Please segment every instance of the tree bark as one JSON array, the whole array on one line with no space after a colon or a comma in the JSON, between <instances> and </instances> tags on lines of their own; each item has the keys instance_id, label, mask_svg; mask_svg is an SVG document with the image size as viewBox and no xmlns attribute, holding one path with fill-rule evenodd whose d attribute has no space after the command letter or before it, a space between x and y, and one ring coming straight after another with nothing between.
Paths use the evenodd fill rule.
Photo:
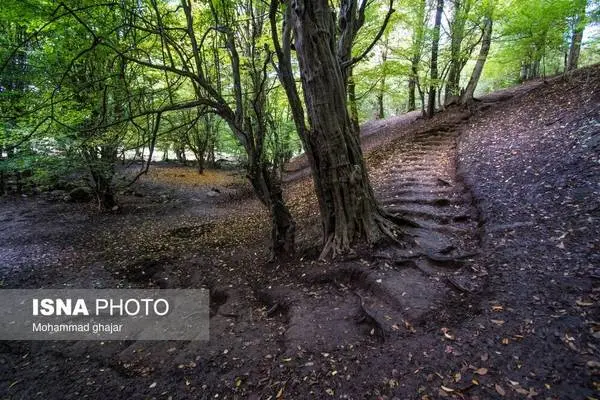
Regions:
<instances>
[{"instance_id":1,"label":"tree bark","mask_svg":"<svg viewBox=\"0 0 600 400\"><path fill-rule=\"evenodd\" d=\"M577 14L575 18L569 51L567 66L567 71L575 70L578 66L578 65L585 24L586 14L585 16L587 2L584 0L579 0Z\"/></svg>"},{"instance_id":2,"label":"tree bark","mask_svg":"<svg viewBox=\"0 0 600 400\"><path fill-rule=\"evenodd\" d=\"M353 125L357 132L358 132L360 124L359 123L358 108L356 94L356 87L354 79L353 72L352 68L349 68L347 73L348 73L347 81L348 93L348 97L350 117Z\"/></svg>"},{"instance_id":3,"label":"tree bark","mask_svg":"<svg viewBox=\"0 0 600 400\"><path fill-rule=\"evenodd\" d=\"M350 118L346 105L346 92L343 74L337 59L334 43L335 28L328 0L299 0L292 2L295 43L300 69L303 91L310 124L306 139L307 151L314 160L313 174L320 205L324 236L324 245L320 258L348 253L361 243L373 243L381 238L388 220L381 213L375 200L364 162L358 135Z\"/></svg>"},{"instance_id":4,"label":"tree bark","mask_svg":"<svg viewBox=\"0 0 600 400\"><path fill-rule=\"evenodd\" d=\"M444 5L444 0L437 0L437 5L434 28L433 32L432 47L430 83L430 88L429 92L427 113L429 118L432 118L435 112L437 80L438 78L438 55L440 36L440 28Z\"/></svg>"},{"instance_id":5,"label":"tree bark","mask_svg":"<svg viewBox=\"0 0 600 400\"><path fill-rule=\"evenodd\" d=\"M378 92L376 96L377 106L377 119L383 119L385 116L384 98L386 89L387 67L388 49L389 39L387 35L385 38L382 55L382 68Z\"/></svg>"},{"instance_id":6,"label":"tree bark","mask_svg":"<svg viewBox=\"0 0 600 400\"><path fill-rule=\"evenodd\" d=\"M455 0L454 5L454 10L452 20L450 26L451 31L450 56L450 63L444 99L444 104L447 105L457 101L460 95L460 76L465 64L464 56L462 54L462 45L465 35L465 26L467 17L470 10L470 0Z\"/></svg>"},{"instance_id":7,"label":"tree bark","mask_svg":"<svg viewBox=\"0 0 600 400\"><path fill-rule=\"evenodd\" d=\"M414 63L414 57L411 66L411 75L409 79L408 86L408 112L416 110L416 76L417 70Z\"/></svg>"},{"instance_id":8,"label":"tree bark","mask_svg":"<svg viewBox=\"0 0 600 400\"><path fill-rule=\"evenodd\" d=\"M294 255L295 251L295 234L296 226L292 216L287 207L284 200L280 181L274 172L264 165L254 164L254 167L250 169L248 177L259 200L269 209L272 221L271 238L271 258L281 260L288 259Z\"/></svg>"},{"instance_id":9,"label":"tree bark","mask_svg":"<svg viewBox=\"0 0 600 400\"><path fill-rule=\"evenodd\" d=\"M427 16L426 10L427 4L426 0L419 0L418 7L416 10L416 16L413 24L411 58L411 73L408 84L408 111L414 111L416 108L416 98L415 91L417 87L419 65L421 58L425 35L426 18Z\"/></svg>"},{"instance_id":10,"label":"tree bark","mask_svg":"<svg viewBox=\"0 0 600 400\"><path fill-rule=\"evenodd\" d=\"M493 29L493 22L491 18L486 18L482 40L482 43L479 56L468 84L462 97L461 102L462 104L466 104L472 101L473 99L476 88L483 71L484 66L490 49Z\"/></svg>"}]
</instances>

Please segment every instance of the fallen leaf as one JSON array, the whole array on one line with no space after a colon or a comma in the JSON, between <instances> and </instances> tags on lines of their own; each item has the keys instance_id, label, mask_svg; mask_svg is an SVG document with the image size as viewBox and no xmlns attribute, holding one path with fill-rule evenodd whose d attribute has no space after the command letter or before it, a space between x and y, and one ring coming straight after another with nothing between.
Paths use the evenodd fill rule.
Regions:
<instances>
[{"instance_id":1,"label":"fallen leaf","mask_svg":"<svg viewBox=\"0 0 600 400\"><path fill-rule=\"evenodd\" d=\"M480 368L476 370L475 369L475 373L482 376L487 374L488 373L488 369L486 368Z\"/></svg>"},{"instance_id":2,"label":"fallen leaf","mask_svg":"<svg viewBox=\"0 0 600 400\"><path fill-rule=\"evenodd\" d=\"M600 368L600 362L596 361L588 361L586 365L590 368Z\"/></svg>"},{"instance_id":3,"label":"fallen leaf","mask_svg":"<svg viewBox=\"0 0 600 400\"><path fill-rule=\"evenodd\" d=\"M502 326L505 322L506 321L502 320L491 319L490 321L495 324L499 326Z\"/></svg>"},{"instance_id":4,"label":"fallen leaf","mask_svg":"<svg viewBox=\"0 0 600 400\"><path fill-rule=\"evenodd\" d=\"M450 393L456 391L453 389L442 385L441 388L444 391Z\"/></svg>"},{"instance_id":5,"label":"fallen leaf","mask_svg":"<svg viewBox=\"0 0 600 400\"><path fill-rule=\"evenodd\" d=\"M330 388L328 388L325 390L328 395L333 396L334 396L334 391Z\"/></svg>"},{"instance_id":6,"label":"fallen leaf","mask_svg":"<svg viewBox=\"0 0 600 400\"><path fill-rule=\"evenodd\" d=\"M517 393L524 395L529 395L529 391L520 387L518 387L514 389Z\"/></svg>"},{"instance_id":7,"label":"fallen leaf","mask_svg":"<svg viewBox=\"0 0 600 400\"><path fill-rule=\"evenodd\" d=\"M443 333L444 337L450 340L455 340L455 336L450 333L448 328L443 327L441 330Z\"/></svg>"},{"instance_id":8,"label":"fallen leaf","mask_svg":"<svg viewBox=\"0 0 600 400\"><path fill-rule=\"evenodd\" d=\"M589 306L593 306L594 304L594 303L581 300L577 300L576 303L579 306L587 307Z\"/></svg>"},{"instance_id":9,"label":"fallen leaf","mask_svg":"<svg viewBox=\"0 0 600 400\"><path fill-rule=\"evenodd\" d=\"M495 384L495 389L498 394L502 396L505 396L506 392L505 391L499 384Z\"/></svg>"},{"instance_id":10,"label":"fallen leaf","mask_svg":"<svg viewBox=\"0 0 600 400\"><path fill-rule=\"evenodd\" d=\"M151 389L156 387L158 385L156 384L158 383L154 382L149 386L150 389L151 387Z\"/></svg>"},{"instance_id":11,"label":"fallen leaf","mask_svg":"<svg viewBox=\"0 0 600 400\"><path fill-rule=\"evenodd\" d=\"M21 380L17 380L13 382L9 385L8 389L9 387L9 389L11 388L20 382L21 382Z\"/></svg>"}]
</instances>

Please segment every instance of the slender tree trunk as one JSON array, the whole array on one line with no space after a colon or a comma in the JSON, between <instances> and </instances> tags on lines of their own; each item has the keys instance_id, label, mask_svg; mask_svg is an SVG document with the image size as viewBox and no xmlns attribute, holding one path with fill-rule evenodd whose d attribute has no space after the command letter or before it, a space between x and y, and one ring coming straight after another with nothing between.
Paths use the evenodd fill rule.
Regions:
<instances>
[{"instance_id":1,"label":"slender tree trunk","mask_svg":"<svg viewBox=\"0 0 600 400\"><path fill-rule=\"evenodd\" d=\"M585 0L578 0L579 6L578 14L575 19L574 24L571 40L567 65L567 71L575 70L578 66L582 40L585 27L585 20L586 16L585 14L585 10L587 3Z\"/></svg>"},{"instance_id":2,"label":"slender tree trunk","mask_svg":"<svg viewBox=\"0 0 600 400\"><path fill-rule=\"evenodd\" d=\"M444 105L448 105L459 102L461 95L460 80L462 71L467 62L468 58L464 53L463 44L465 37L465 30L466 24L472 5L472 0L455 0L454 5L454 11L452 21L450 25L451 33L451 42L450 46L451 50L449 71L447 80Z\"/></svg>"},{"instance_id":3,"label":"slender tree trunk","mask_svg":"<svg viewBox=\"0 0 600 400\"><path fill-rule=\"evenodd\" d=\"M376 117L377 119L381 119L385 118L384 101L384 96L382 91L380 91L376 96L377 109L377 113Z\"/></svg>"},{"instance_id":4,"label":"slender tree trunk","mask_svg":"<svg viewBox=\"0 0 600 400\"><path fill-rule=\"evenodd\" d=\"M436 89L438 85L437 81L438 79L438 55L440 36L440 28L444 5L444 0L437 0L437 6L433 34L432 47L430 83L430 88L428 100L428 106L427 113L429 118L433 117L435 112L436 96Z\"/></svg>"},{"instance_id":5,"label":"slender tree trunk","mask_svg":"<svg viewBox=\"0 0 600 400\"><path fill-rule=\"evenodd\" d=\"M385 116L384 98L386 89L387 67L387 63L389 44L389 36L386 35L383 45L382 60L382 70L379 84L379 88L378 92L376 96L377 104L377 118L382 120Z\"/></svg>"},{"instance_id":6,"label":"slender tree trunk","mask_svg":"<svg viewBox=\"0 0 600 400\"><path fill-rule=\"evenodd\" d=\"M461 103L466 104L472 101L478 83L483 71L486 60L490 50L493 27L493 22L491 18L486 18L482 40L482 43L479 56L468 84L462 96Z\"/></svg>"},{"instance_id":7,"label":"slender tree trunk","mask_svg":"<svg viewBox=\"0 0 600 400\"><path fill-rule=\"evenodd\" d=\"M541 60L538 59L533 61L532 66L530 69L530 71L531 75L530 75L529 79L535 79L539 77L540 75L540 66Z\"/></svg>"},{"instance_id":8,"label":"slender tree trunk","mask_svg":"<svg viewBox=\"0 0 600 400\"><path fill-rule=\"evenodd\" d=\"M425 37L425 30L427 23L427 11L426 13L427 4L427 0L420 0L418 4L416 4L415 17L413 24L411 58L411 73L408 85L408 111L414 111L416 108L416 98L415 94L418 78L419 64L421 59Z\"/></svg>"},{"instance_id":9,"label":"slender tree trunk","mask_svg":"<svg viewBox=\"0 0 600 400\"><path fill-rule=\"evenodd\" d=\"M425 94L418 83L417 81L417 86L421 103L421 112L424 117L426 114L425 103Z\"/></svg>"},{"instance_id":10,"label":"slender tree trunk","mask_svg":"<svg viewBox=\"0 0 600 400\"><path fill-rule=\"evenodd\" d=\"M359 127L359 123L358 108L356 94L356 87L354 79L353 72L352 68L349 68L347 74L348 72L348 78L347 76L348 82L347 86L348 88L348 99L349 103L350 115L351 120L354 127L358 132Z\"/></svg>"},{"instance_id":11,"label":"slender tree trunk","mask_svg":"<svg viewBox=\"0 0 600 400\"><path fill-rule=\"evenodd\" d=\"M409 79L408 86L408 111L414 111L416 108L416 68L415 70L414 65L415 64L411 65L411 75Z\"/></svg>"},{"instance_id":12,"label":"slender tree trunk","mask_svg":"<svg viewBox=\"0 0 600 400\"><path fill-rule=\"evenodd\" d=\"M2 164L5 162L3 155L4 151L4 147L0 144L0 196L4 195L6 192L6 183L5 172Z\"/></svg>"},{"instance_id":13,"label":"slender tree trunk","mask_svg":"<svg viewBox=\"0 0 600 400\"><path fill-rule=\"evenodd\" d=\"M280 259L289 258L295 254L295 236L296 226L292 216L284 201L280 181L275 184L272 184L270 190L270 207L272 219L272 251L275 258Z\"/></svg>"},{"instance_id":14,"label":"slender tree trunk","mask_svg":"<svg viewBox=\"0 0 600 400\"><path fill-rule=\"evenodd\" d=\"M450 64L446 84L446 88L444 98L444 104L449 105L458 94L460 86L460 60L461 47L464 34L464 23L462 13L463 1L459 0L455 0L452 20L450 24L451 33L450 34Z\"/></svg>"},{"instance_id":15,"label":"slender tree trunk","mask_svg":"<svg viewBox=\"0 0 600 400\"><path fill-rule=\"evenodd\" d=\"M307 133L307 146L306 151L312 155L315 167L313 171L317 194L320 203L324 237L324 245L321 258L347 253L361 243L371 243L380 239L387 220L380 212L374 197L364 162L358 135L350 118L346 105L346 93L344 80L334 47L335 28L328 0L298 0L292 3L294 17L295 47L297 52L306 107L310 123L310 129Z\"/></svg>"},{"instance_id":16,"label":"slender tree trunk","mask_svg":"<svg viewBox=\"0 0 600 400\"><path fill-rule=\"evenodd\" d=\"M528 63L522 61L521 64L520 72L519 77L519 82L521 83L525 82L528 78L528 70L529 64L526 64Z\"/></svg>"},{"instance_id":17,"label":"slender tree trunk","mask_svg":"<svg viewBox=\"0 0 600 400\"><path fill-rule=\"evenodd\" d=\"M295 253L295 223L291 214L284 201L280 180L274 170L270 170L267 166L263 165L259 162L258 164L253 164L248 171L248 178L254 189L255 193L261 202L269 209L272 221L271 239L271 258L280 260L290 258Z\"/></svg>"}]
</instances>

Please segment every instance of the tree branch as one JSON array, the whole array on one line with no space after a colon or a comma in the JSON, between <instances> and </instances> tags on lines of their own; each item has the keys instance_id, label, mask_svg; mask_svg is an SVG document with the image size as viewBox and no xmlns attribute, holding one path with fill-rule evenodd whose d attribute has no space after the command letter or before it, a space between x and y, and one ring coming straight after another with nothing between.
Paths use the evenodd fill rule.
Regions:
<instances>
[{"instance_id":1,"label":"tree branch","mask_svg":"<svg viewBox=\"0 0 600 400\"><path fill-rule=\"evenodd\" d=\"M382 25L379 31L372 42L363 52L363 53L356 57L354 57L349 61L342 65L343 68L349 68L356 64L366 57L374 47L383 35L392 15L395 11L393 5L394 0L390 0L389 5L388 11L385 17Z\"/></svg>"}]
</instances>

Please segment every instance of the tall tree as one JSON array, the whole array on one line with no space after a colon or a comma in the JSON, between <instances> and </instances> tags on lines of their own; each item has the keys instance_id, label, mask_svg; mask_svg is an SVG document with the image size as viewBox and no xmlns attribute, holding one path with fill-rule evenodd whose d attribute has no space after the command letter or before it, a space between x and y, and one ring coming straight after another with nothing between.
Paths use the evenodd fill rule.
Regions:
<instances>
[{"instance_id":1,"label":"tall tree","mask_svg":"<svg viewBox=\"0 0 600 400\"><path fill-rule=\"evenodd\" d=\"M578 65L584 30L586 26L586 12L587 0L574 0L574 11L575 11L572 24L573 24L567 64L567 72L576 69Z\"/></svg>"},{"instance_id":2,"label":"tall tree","mask_svg":"<svg viewBox=\"0 0 600 400\"><path fill-rule=\"evenodd\" d=\"M472 0L454 0L453 14L450 23L450 64L446 84L445 105L455 101L460 94L460 81L461 73L468 59L468 55L463 50L463 44L466 34L466 25L472 5Z\"/></svg>"},{"instance_id":3,"label":"tall tree","mask_svg":"<svg viewBox=\"0 0 600 400\"><path fill-rule=\"evenodd\" d=\"M284 21L283 32L283 48L278 43L276 28L273 28L279 61L279 72L289 71L290 61L286 41L291 38L289 23L293 31L309 125L301 128L305 150L312 167L313 179L320 207L324 244L320 258L347 253L360 244L376 242L385 236L394 236L395 225L377 205L363 158L358 135L348 113L346 85L347 58L340 57L340 46L336 47L336 27L328 0L298 0L287 4L285 15L290 18ZM280 78L288 93L297 98L296 89L290 76ZM272 21L278 5L273 0L271 9ZM297 125L304 125L303 115ZM345 34L342 30L339 37L343 38Z\"/></svg>"},{"instance_id":4,"label":"tall tree","mask_svg":"<svg viewBox=\"0 0 600 400\"><path fill-rule=\"evenodd\" d=\"M386 80L388 73L388 65L389 41L389 37L390 36L386 35L383 41L381 48L381 69L377 91L376 96L376 119L383 119L385 116L384 98L386 90Z\"/></svg>"},{"instance_id":5,"label":"tall tree","mask_svg":"<svg viewBox=\"0 0 600 400\"><path fill-rule=\"evenodd\" d=\"M437 0L437 4L433 31L431 59L430 76L430 86L428 98L428 103L427 114L430 119L435 114L436 97L436 90L438 86L438 57L440 37L440 30L442 17L444 9L444 0Z\"/></svg>"},{"instance_id":6,"label":"tall tree","mask_svg":"<svg viewBox=\"0 0 600 400\"><path fill-rule=\"evenodd\" d=\"M490 15L485 18L480 52L469 81L465 90L461 97L461 103L466 104L473 100L474 94L482 74L488 56L492 41L493 23L492 16Z\"/></svg>"},{"instance_id":7,"label":"tall tree","mask_svg":"<svg viewBox=\"0 0 600 400\"><path fill-rule=\"evenodd\" d=\"M427 0L418 0L418 2L414 3L411 8L411 13L413 16L412 27L411 46L410 73L408 85L408 111L412 111L416 109L416 99L415 92L418 84L419 74L419 67L422 57L423 47L425 40L425 31L427 23L427 14L426 10L427 6Z\"/></svg>"}]
</instances>

